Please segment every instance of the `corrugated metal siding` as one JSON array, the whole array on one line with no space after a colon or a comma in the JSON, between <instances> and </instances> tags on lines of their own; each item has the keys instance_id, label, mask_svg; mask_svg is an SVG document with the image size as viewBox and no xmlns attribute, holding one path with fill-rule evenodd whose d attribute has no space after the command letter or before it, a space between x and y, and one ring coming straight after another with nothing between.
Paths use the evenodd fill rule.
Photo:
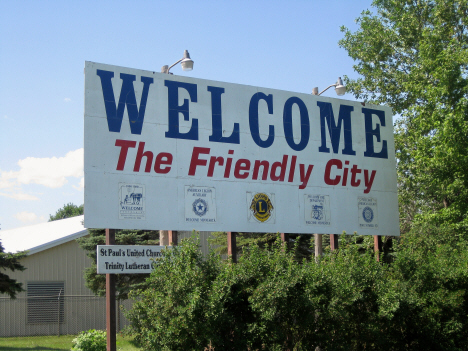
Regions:
<instances>
[{"instance_id":1,"label":"corrugated metal siding","mask_svg":"<svg viewBox=\"0 0 468 351\"><path fill-rule=\"evenodd\" d=\"M7 298L0 298L0 336L8 336L27 335L22 333L26 327L26 313L27 315L26 303L18 303L18 300L14 300ZM22 300L26 301L25 299Z\"/></svg>"},{"instance_id":2,"label":"corrugated metal siding","mask_svg":"<svg viewBox=\"0 0 468 351\"><path fill-rule=\"evenodd\" d=\"M76 334L82 331L92 329L99 329L104 330L106 327L106 307L105 298L92 296L64 296L63 301L65 310L64 313L65 318L64 323L56 323L33 324L27 323L27 298L18 298L14 300L4 298L0 298L0 337L25 336ZM120 322L119 330L129 324L128 320L124 316L120 309L116 308L117 312L121 316L117 318ZM132 301L122 301L122 305L127 309L131 308Z\"/></svg>"},{"instance_id":3,"label":"corrugated metal siding","mask_svg":"<svg viewBox=\"0 0 468 351\"><path fill-rule=\"evenodd\" d=\"M87 257L85 251L80 248L76 241L72 241L24 258L20 261L27 269L22 272L8 272L10 278L15 279L19 282L23 283L23 288L26 288L28 282L43 281L65 281L65 288L64 295L94 295L85 285L84 274L84 269L91 266L91 259ZM207 255L209 250L208 238L212 235L208 230L199 232L201 248L202 254ZM192 231L178 231L179 243L183 238L188 238L192 235ZM19 297L26 297L26 293L24 292L17 295Z\"/></svg>"},{"instance_id":4,"label":"corrugated metal siding","mask_svg":"<svg viewBox=\"0 0 468 351\"><path fill-rule=\"evenodd\" d=\"M75 334L83 330L94 328L105 328L105 299L94 297L92 292L85 287L84 268L91 266L91 261L74 240L23 258L21 262L27 269L22 272L8 272L8 276L22 283L25 290L28 282L64 282L64 323L60 323L60 331L57 323L42 325L27 324L27 292L19 293L15 301L0 295L0 336L49 335L60 333L65 334ZM201 249L204 255L208 255L209 247L207 239L211 236L211 232L199 232ZM191 236L192 232L187 231L178 233L180 241ZM128 324L127 320L122 316L122 325ZM131 301L125 301L124 304L130 307Z\"/></svg>"},{"instance_id":5,"label":"corrugated metal siding","mask_svg":"<svg viewBox=\"0 0 468 351\"><path fill-rule=\"evenodd\" d=\"M91 261L74 240L26 257L21 260L22 265L27 269L22 272L8 272L9 277L23 284L25 290L29 283L40 282L64 282L64 296L87 296L88 300L93 294L85 285L83 270L91 265ZM37 325L27 324L27 292L18 293L16 301L3 296L0 299L0 336L38 335L58 334L58 328L56 323ZM76 325L81 317L80 312L86 310L88 315L84 322L97 319L105 321L105 309L94 309L92 305L98 302L91 299L88 303L90 307L83 308L83 303L76 300L69 303L65 300L64 322L60 328L68 331L71 324ZM94 317L93 314L100 314ZM77 329L73 326L72 330Z\"/></svg>"},{"instance_id":6,"label":"corrugated metal siding","mask_svg":"<svg viewBox=\"0 0 468 351\"><path fill-rule=\"evenodd\" d=\"M91 266L91 261L77 243L75 240L69 242L35 254L28 256L21 260L21 264L27 268L24 272L8 272L10 278L15 279L19 282L23 283L23 288L26 289L28 282L53 281L65 281L65 287L64 295L93 295L91 291L85 287L85 283L83 271L85 268ZM17 297L25 297L27 293L23 292Z\"/></svg>"}]
</instances>

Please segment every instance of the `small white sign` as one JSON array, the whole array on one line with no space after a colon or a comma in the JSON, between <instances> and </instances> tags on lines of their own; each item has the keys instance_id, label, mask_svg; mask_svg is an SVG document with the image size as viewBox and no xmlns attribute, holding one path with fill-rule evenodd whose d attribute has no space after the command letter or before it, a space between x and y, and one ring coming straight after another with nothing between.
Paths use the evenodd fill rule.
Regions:
<instances>
[{"instance_id":1,"label":"small white sign","mask_svg":"<svg viewBox=\"0 0 468 351\"><path fill-rule=\"evenodd\" d=\"M258 223L275 223L275 205L275 194L271 193L253 192L247 192L247 214L249 222Z\"/></svg>"},{"instance_id":2,"label":"small white sign","mask_svg":"<svg viewBox=\"0 0 468 351\"><path fill-rule=\"evenodd\" d=\"M331 218L330 203L329 195L304 195L305 222L305 223L309 225L326 226L330 226L331 222Z\"/></svg>"},{"instance_id":3,"label":"small white sign","mask_svg":"<svg viewBox=\"0 0 468 351\"><path fill-rule=\"evenodd\" d=\"M205 187L185 186L185 222L202 223L216 223L216 193L214 187Z\"/></svg>"},{"instance_id":4,"label":"small white sign","mask_svg":"<svg viewBox=\"0 0 468 351\"><path fill-rule=\"evenodd\" d=\"M97 274L122 274L145 273L151 273L156 258L161 257L161 250L166 246L144 245L97 245Z\"/></svg>"},{"instance_id":5,"label":"small white sign","mask_svg":"<svg viewBox=\"0 0 468 351\"><path fill-rule=\"evenodd\" d=\"M378 222L378 214L377 201L375 198L367 197L358 197L358 212L359 224L360 228L373 229L379 229Z\"/></svg>"},{"instance_id":6,"label":"small white sign","mask_svg":"<svg viewBox=\"0 0 468 351\"><path fill-rule=\"evenodd\" d=\"M145 185L137 184L131 184L119 183L119 219L128 219L145 220Z\"/></svg>"}]
</instances>

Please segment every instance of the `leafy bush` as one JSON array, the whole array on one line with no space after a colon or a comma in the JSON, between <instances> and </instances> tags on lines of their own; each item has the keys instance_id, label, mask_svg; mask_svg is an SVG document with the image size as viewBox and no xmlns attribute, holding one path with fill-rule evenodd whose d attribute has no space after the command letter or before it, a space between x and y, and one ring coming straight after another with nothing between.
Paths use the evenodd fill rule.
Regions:
<instances>
[{"instance_id":1,"label":"leafy bush","mask_svg":"<svg viewBox=\"0 0 468 351\"><path fill-rule=\"evenodd\" d=\"M127 316L131 322L132 332L144 350L202 350L209 345L216 350L314 350L318 345L323 350L468 350L468 252L465 241L457 245L440 243L431 250L418 250L414 243L403 243L398 246L394 260L390 263L376 262L372 249L363 248L362 238L349 236L342 238L340 249L333 252L327 251L320 261L298 261L294 250L285 250L279 241L268 250L255 246L245 249L237 264L222 261L213 251L206 259L199 250L197 238L193 237L171 250L166 250L147 282L148 288L133 292L136 301Z\"/></svg>"},{"instance_id":2,"label":"leafy bush","mask_svg":"<svg viewBox=\"0 0 468 351\"><path fill-rule=\"evenodd\" d=\"M199 249L199 244L196 238L184 241L182 245L176 246L171 249L162 251L163 258L157 259L158 263L147 281L148 289L138 290L130 296L136 298L128 317L132 322L132 328L135 333L135 340L145 350L201 350L209 344L210 330L216 327L206 319L206 314L213 309L209 303L213 281L219 275L222 265L219 255L212 253L205 259Z\"/></svg>"},{"instance_id":3,"label":"leafy bush","mask_svg":"<svg viewBox=\"0 0 468 351\"><path fill-rule=\"evenodd\" d=\"M106 335L106 331L96 330L92 329L87 331L81 332L76 338L72 340L73 345L71 351L106 351L107 344Z\"/></svg>"}]
</instances>

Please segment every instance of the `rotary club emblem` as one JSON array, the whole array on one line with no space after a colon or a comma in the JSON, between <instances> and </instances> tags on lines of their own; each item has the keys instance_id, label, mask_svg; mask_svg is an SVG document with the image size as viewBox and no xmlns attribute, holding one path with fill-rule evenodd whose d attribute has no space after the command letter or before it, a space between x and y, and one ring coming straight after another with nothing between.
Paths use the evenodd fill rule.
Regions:
<instances>
[{"instance_id":1,"label":"rotary club emblem","mask_svg":"<svg viewBox=\"0 0 468 351\"><path fill-rule=\"evenodd\" d=\"M365 207L362 213L362 216L365 221L365 222L369 223L372 222L373 218L374 218L374 214L372 208L367 206L368 207Z\"/></svg>"}]
</instances>

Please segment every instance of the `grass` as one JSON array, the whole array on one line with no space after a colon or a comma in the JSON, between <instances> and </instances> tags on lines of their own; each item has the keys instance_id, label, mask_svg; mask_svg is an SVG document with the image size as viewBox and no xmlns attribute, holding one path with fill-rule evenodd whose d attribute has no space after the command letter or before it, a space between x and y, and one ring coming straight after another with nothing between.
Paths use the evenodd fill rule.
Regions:
<instances>
[{"instance_id":1,"label":"grass","mask_svg":"<svg viewBox=\"0 0 468 351\"><path fill-rule=\"evenodd\" d=\"M38 350L51 351L69 351L72 347L72 340L77 336L73 335L64 335L62 336L46 336L24 337L0 337L0 351L20 351L33 350L40 351ZM117 334L117 351L140 351L140 349L134 345L131 337L124 336Z\"/></svg>"}]
</instances>

